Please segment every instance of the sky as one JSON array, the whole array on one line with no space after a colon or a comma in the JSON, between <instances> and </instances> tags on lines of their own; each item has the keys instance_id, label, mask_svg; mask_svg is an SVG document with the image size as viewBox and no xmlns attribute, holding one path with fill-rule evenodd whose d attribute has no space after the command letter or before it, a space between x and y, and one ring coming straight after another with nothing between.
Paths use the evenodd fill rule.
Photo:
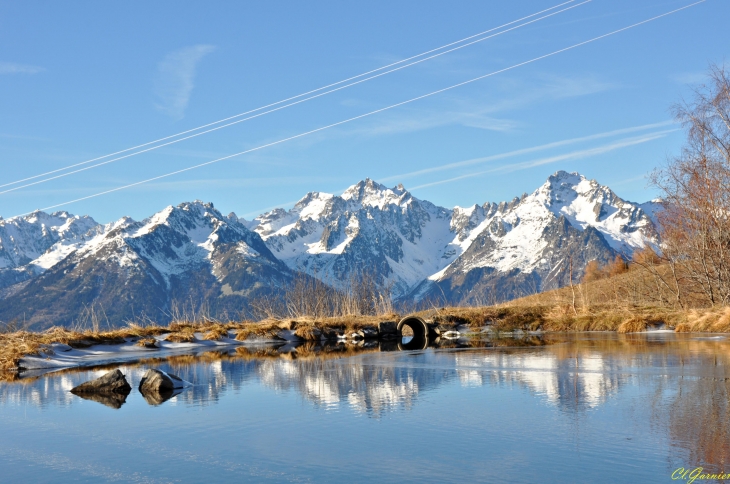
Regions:
<instances>
[{"instance_id":1,"label":"sky","mask_svg":"<svg viewBox=\"0 0 730 484\"><path fill-rule=\"evenodd\" d=\"M517 2L485 0L419 0L220 2L49 2L0 0L0 217L9 218L39 209L86 214L105 224L126 215L141 220L168 206L199 199L249 219L276 207L289 208L311 190L336 194L367 177L391 187L401 183L417 197L447 208L507 200L535 190L556 170L576 171L611 188L622 198L642 203L660 194L648 184L646 176L679 152L686 134L672 120L671 105L690 99L712 64L730 63L730 1L708 0L667 16L570 49L562 50L691 4L695 0L528 0ZM336 83L495 28L456 46L461 48L409 66L402 63L329 89L230 120L241 122L187 139L201 130L112 156L108 155L184 132ZM214 162L169 176L165 175L209 162Z\"/></svg>"}]
</instances>

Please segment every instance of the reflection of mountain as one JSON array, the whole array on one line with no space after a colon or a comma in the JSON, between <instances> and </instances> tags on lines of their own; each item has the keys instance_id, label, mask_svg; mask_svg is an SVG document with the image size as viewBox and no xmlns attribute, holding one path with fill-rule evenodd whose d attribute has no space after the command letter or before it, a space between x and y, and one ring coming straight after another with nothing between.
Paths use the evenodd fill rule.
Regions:
<instances>
[{"instance_id":1,"label":"reflection of mountain","mask_svg":"<svg viewBox=\"0 0 730 484\"><path fill-rule=\"evenodd\" d=\"M550 350L536 352L530 350L511 353L493 351L478 356L468 353L455 355L457 371L463 385L502 384L516 383L527 388L531 391L546 398L548 402L566 410L574 411L597 407L602 404L619 389L619 382L616 362L612 363L597 352L584 352L575 358L560 358ZM473 366L475 369L465 369Z\"/></svg>"},{"instance_id":2,"label":"reflection of mountain","mask_svg":"<svg viewBox=\"0 0 730 484\"><path fill-rule=\"evenodd\" d=\"M67 406L77 397L70 392L71 389L84 381L94 379L107 371L101 371L91 377L80 379L75 374L60 374L53 377L36 380L29 383L22 381L15 383L0 384L0 404L7 405L15 405L28 404L40 407L55 405L60 406Z\"/></svg>"},{"instance_id":3,"label":"reflection of mountain","mask_svg":"<svg viewBox=\"0 0 730 484\"><path fill-rule=\"evenodd\" d=\"M536 346L517 348L518 343L527 344L528 340L497 340L473 343L495 347L450 350L444 347L416 352L381 351L376 347L364 349L349 345L263 347L177 356L120 367L135 390L146 368L157 367L196 384L164 405L213 405L227 393L239 393L247 386L260 384L277 392L293 392L321 408L348 407L359 413L378 416L394 410L412 408L421 393L447 385L508 387L517 386L570 414L600 407L627 384L658 385L644 369L661 369L662 374L692 367L707 377L662 383L676 391L675 385L697 396L695 401L678 395L671 419L689 430L674 432L701 433L695 440L718 440L704 434L707 424L695 417L695 404L713 408L719 420L727 420L730 430L730 389L726 389L725 367L708 360L724 355L723 342L691 340L686 345L664 339L657 339L649 335L618 337L547 336L528 343ZM0 404L69 405L78 401L69 391L73 386L106 373L107 369L77 370L11 384L0 384ZM714 401L724 401L727 408L717 405ZM139 397L135 391L126 402ZM701 359L697 353L701 350L707 353ZM723 429L719 438L730 434Z\"/></svg>"},{"instance_id":4,"label":"reflection of mountain","mask_svg":"<svg viewBox=\"0 0 730 484\"><path fill-rule=\"evenodd\" d=\"M281 353L270 347L257 356L244 349L227 353L205 353L199 356L177 356L153 365L196 384L170 400L169 404L209 405L216 403L226 392L238 393L246 385L259 383L278 392L295 392L314 405L326 408L348 406L357 412L377 417L398 408L407 409L414 405L419 393L457 382L463 386L501 386L517 384L542 397L566 411L578 411L599 406L619 389L621 360L604 356L598 351L581 351L577 356L568 358L548 346L540 349L494 349L464 351L382 352L373 349L349 358L338 357L349 355L336 347L330 348L324 357L303 355L323 353L302 347L301 352ZM1 402L29 401L39 405L51 403L69 406L75 398L67 391L77 384L100 375L107 370L67 373L40 379L33 383L0 386ZM135 389L149 364L120 367Z\"/></svg>"},{"instance_id":5,"label":"reflection of mountain","mask_svg":"<svg viewBox=\"0 0 730 484\"><path fill-rule=\"evenodd\" d=\"M403 367L394 363L398 360L370 354L355 363L343 360L266 361L257 369L262 383L278 390L296 390L306 399L317 405L328 407L336 405L347 404L358 412L378 416L389 410L411 407L420 391L439 386L449 377L443 373L425 369Z\"/></svg>"}]
</instances>

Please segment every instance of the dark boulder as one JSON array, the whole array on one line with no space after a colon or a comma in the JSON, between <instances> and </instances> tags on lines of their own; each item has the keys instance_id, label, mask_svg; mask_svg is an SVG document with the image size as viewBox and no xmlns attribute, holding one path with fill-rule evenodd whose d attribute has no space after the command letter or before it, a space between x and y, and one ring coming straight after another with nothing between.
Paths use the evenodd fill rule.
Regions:
<instances>
[{"instance_id":1,"label":"dark boulder","mask_svg":"<svg viewBox=\"0 0 730 484\"><path fill-rule=\"evenodd\" d=\"M128 395L131 391L131 387L120 370L116 369L107 373L101 377L84 383L73 388L71 392L75 394L91 394L95 393L104 394L111 394L115 393L119 394Z\"/></svg>"},{"instance_id":2,"label":"dark boulder","mask_svg":"<svg viewBox=\"0 0 730 484\"><path fill-rule=\"evenodd\" d=\"M322 331L322 338L327 341L336 341L344 337L344 330L340 328L324 328Z\"/></svg>"},{"instance_id":3,"label":"dark boulder","mask_svg":"<svg viewBox=\"0 0 730 484\"><path fill-rule=\"evenodd\" d=\"M185 384L184 380L175 375L154 369L149 369L144 375L140 382L139 391L144 394L151 392L172 391L180 388L184 388Z\"/></svg>"},{"instance_id":4,"label":"dark boulder","mask_svg":"<svg viewBox=\"0 0 730 484\"><path fill-rule=\"evenodd\" d=\"M187 382L175 375L154 369L149 369L144 375L140 382L139 390L149 405L160 405L174 396L182 392L186 386Z\"/></svg>"}]
</instances>

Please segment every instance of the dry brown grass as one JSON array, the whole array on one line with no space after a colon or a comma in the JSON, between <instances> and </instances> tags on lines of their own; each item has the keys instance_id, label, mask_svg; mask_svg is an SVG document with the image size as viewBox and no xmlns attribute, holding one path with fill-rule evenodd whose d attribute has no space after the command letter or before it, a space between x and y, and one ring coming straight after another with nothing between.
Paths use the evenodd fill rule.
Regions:
<instances>
[{"instance_id":1,"label":"dry brown grass","mask_svg":"<svg viewBox=\"0 0 730 484\"><path fill-rule=\"evenodd\" d=\"M277 333L281 330L279 321L273 320L265 320L258 323L250 323L242 327L237 331L236 340L240 341L244 341L255 338L270 339L279 339Z\"/></svg>"},{"instance_id":2,"label":"dry brown grass","mask_svg":"<svg viewBox=\"0 0 730 484\"><path fill-rule=\"evenodd\" d=\"M197 341L195 334L195 330L192 328L185 328L181 330L170 334L169 334L166 339L168 342L177 343L191 343Z\"/></svg>"},{"instance_id":3,"label":"dry brown grass","mask_svg":"<svg viewBox=\"0 0 730 484\"><path fill-rule=\"evenodd\" d=\"M294 333L298 337L306 341L319 341L321 338L322 332L323 331L313 324L305 324L303 325L298 325Z\"/></svg>"},{"instance_id":4,"label":"dry brown grass","mask_svg":"<svg viewBox=\"0 0 730 484\"><path fill-rule=\"evenodd\" d=\"M203 338L204 340L217 341L228 337L228 330L223 324L218 324L209 329Z\"/></svg>"},{"instance_id":5,"label":"dry brown grass","mask_svg":"<svg viewBox=\"0 0 730 484\"><path fill-rule=\"evenodd\" d=\"M19 362L22 357L30 355L38 355L44 347L53 343L67 344L76 348L86 348L93 345L102 344L120 344L130 339L136 339L138 345L143 346L147 343L152 343L154 336L167 334L167 340L173 342L189 342L194 341L194 332L220 334L228 329L248 327L249 322L231 323L206 322L202 323L175 322L167 327L152 325L141 325L130 323L125 327L108 331L95 332L91 330L79 331L58 327L54 327L42 332L17 331L0 333L0 371L17 371Z\"/></svg>"},{"instance_id":6,"label":"dry brown grass","mask_svg":"<svg viewBox=\"0 0 730 484\"><path fill-rule=\"evenodd\" d=\"M139 340L138 340L136 344L138 346L151 349L154 348L158 348L157 341L153 338L143 338Z\"/></svg>"},{"instance_id":7,"label":"dry brown grass","mask_svg":"<svg viewBox=\"0 0 730 484\"><path fill-rule=\"evenodd\" d=\"M730 332L730 307L722 307L686 310L652 304L615 304L611 302L579 305L576 309L567 303L566 290L561 289L495 306L436 308L415 313L426 320L437 323L442 331L465 325L473 328L490 326L498 333L518 330L556 332L599 331L615 331L622 333L644 331L649 327L664 324L678 332ZM332 333L349 334L365 327L371 327L382 321L399 321L403 316L393 313L381 316L302 317L294 319L266 319L256 323L248 321L223 323L214 321L196 323L187 321L171 323L169 327L130 325L117 330L101 332L86 331L82 332L55 327L41 333L22 331L0 333L0 372L17 371L19 360L25 355L37 355L50 343L62 343L79 348L97 344L117 344L134 337L138 345L150 347L154 342L153 336L167 334L167 342L195 342L195 332L204 334L204 339L215 340L227 336L229 331L236 333L236 340L243 341L256 338L275 340L282 329L294 330L297 336L308 341L316 341ZM633 276L631 272L586 284L582 290L588 293L597 292L597 284L612 284L610 280Z\"/></svg>"},{"instance_id":8,"label":"dry brown grass","mask_svg":"<svg viewBox=\"0 0 730 484\"><path fill-rule=\"evenodd\" d=\"M55 343L67 344L76 348L82 348L97 344L119 344L125 342L125 338L144 338L166 333L168 329L156 326L144 327L132 325L128 327L110 331L98 332L88 331L80 332L58 327L53 327L46 331L38 333L25 331L18 331L0 334L0 371L17 371L19 360L23 357L29 355L38 355L48 345Z\"/></svg>"},{"instance_id":9,"label":"dry brown grass","mask_svg":"<svg viewBox=\"0 0 730 484\"><path fill-rule=\"evenodd\" d=\"M622 334L629 333L633 333L646 331L647 327L646 321L636 317L632 317L625 321L620 324L617 329L617 332Z\"/></svg>"}]
</instances>

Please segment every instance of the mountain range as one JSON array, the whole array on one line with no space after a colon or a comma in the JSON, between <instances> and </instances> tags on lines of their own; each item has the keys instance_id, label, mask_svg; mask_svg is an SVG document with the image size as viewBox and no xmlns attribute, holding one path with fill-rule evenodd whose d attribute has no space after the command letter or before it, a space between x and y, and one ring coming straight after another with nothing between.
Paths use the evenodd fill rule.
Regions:
<instances>
[{"instance_id":1,"label":"mountain range","mask_svg":"<svg viewBox=\"0 0 730 484\"><path fill-rule=\"evenodd\" d=\"M488 304L566 285L572 276L577 281L591 259L605 264L619 254L627 256L647 244L658 248L659 240L654 215L662 208L659 201L638 204L621 199L609 188L579 174L559 171L533 192L509 201L446 209L415 197L401 185L389 188L368 179L351 186L341 196L311 191L289 210L276 209L250 220L220 213L212 204L198 201L171 206L138 223L127 217L103 226L87 216L39 212L0 221L0 322L22 321L33 329L75 324L84 312L94 308L111 326L142 318L165 324L183 307L205 307L206 313L219 317L242 317L257 298L278 298L297 275L316 278L340 290L366 272L398 302L442 304Z\"/></svg>"}]
</instances>

